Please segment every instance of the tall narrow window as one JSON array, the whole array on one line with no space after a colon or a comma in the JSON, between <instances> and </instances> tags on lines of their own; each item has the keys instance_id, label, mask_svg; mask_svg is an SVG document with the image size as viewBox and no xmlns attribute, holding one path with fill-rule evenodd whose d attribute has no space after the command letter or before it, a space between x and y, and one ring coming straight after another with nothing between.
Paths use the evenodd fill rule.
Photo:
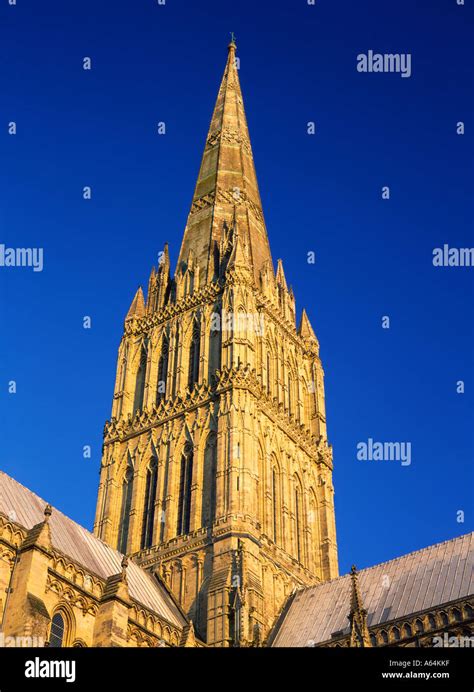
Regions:
<instances>
[{"instance_id":1,"label":"tall narrow window","mask_svg":"<svg viewBox=\"0 0 474 692\"><path fill-rule=\"evenodd\" d=\"M179 364L181 348L180 339L180 328L178 322L176 329L174 338L173 355L173 368L171 386L171 396L175 396L177 390L178 384L178 380Z\"/></svg>"},{"instance_id":2,"label":"tall narrow window","mask_svg":"<svg viewBox=\"0 0 474 692\"><path fill-rule=\"evenodd\" d=\"M288 410L291 415L292 412L293 405L292 394L292 380L290 375L288 375L287 383L288 391Z\"/></svg>"},{"instance_id":3,"label":"tall narrow window","mask_svg":"<svg viewBox=\"0 0 474 692\"><path fill-rule=\"evenodd\" d=\"M193 328L193 332L189 356L188 386L191 388L198 380L199 374L200 346L200 331L198 323L195 320Z\"/></svg>"},{"instance_id":4,"label":"tall narrow window","mask_svg":"<svg viewBox=\"0 0 474 692\"><path fill-rule=\"evenodd\" d=\"M304 422L308 427L311 425L312 415L311 400L312 402L312 385L304 381L303 386L304 400L303 398L304 406Z\"/></svg>"},{"instance_id":5,"label":"tall narrow window","mask_svg":"<svg viewBox=\"0 0 474 692\"><path fill-rule=\"evenodd\" d=\"M126 472L122 486L122 500L118 544L118 550L123 553L127 553L127 547L129 528L133 483L133 470L129 467Z\"/></svg>"},{"instance_id":6,"label":"tall narrow window","mask_svg":"<svg viewBox=\"0 0 474 692\"><path fill-rule=\"evenodd\" d=\"M297 558L299 562L302 562L302 540L301 531L302 527L301 522L301 494L298 488L295 491L295 526L296 538Z\"/></svg>"},{"instance_id":7,"label":"tall narrow window","mask_svg":"<svg viewBox=\"0 0 474 692\"><path fill-rule=\"evenodd\" d=\"M267 352L266 362L267 364L267 394L270 395L271 393L271 357L269 352Z\"/></svg>"},{"instance_id":8,"label":"tall narrow window","mask_svg":"<svg viewBox=\"0 0 474 692\"><path fill-rule=\"evenodd\" d=\"M178 505L177 535L180 535L189 533L190 525L191 495L193 463L193 451L191 445L187 444L181 458L180 481L180 485Z\"/></svg>"},{"instance_id":9,"label":"tall narrow window","mask_svg":"<svg viewBox=\"0 0 474 692\"><path fill-rule=\"evenodd\" d=\"M273 538L274 542L277 542L277 536L278 514L278 486L277 473L275 468L273 468L272 473L272 520Z\"/></svg>"},{"instance_id":10,"label":"tall narrow window","mask_svg":"<svg viewBox=\"0 0 474 692\"><path fill-rule=\"evenodd\" d=\"M137 373L135 391L133 411L134 414L143 408L144 393L147 363L147 352L144 345L141 350L140 361L139 367Z\"/></svg>"},{"instance_id":11,"label":"tall narrow window","mask_svg":"<svg viewBox=\"0 0 474 692\"><path fill-rule=\"evenodd\" d=\"M188 270L185 281L185 293L188 294L192 294L194 290L194 271L190 270Z\"/></svg>"},{"instance_id":12,"label":"tall narrow window","mask_svg":"<svg viewBox=\"0 0 474 692\"><path fill-rule=\"evenodd\" d=\"M141 549L147 548L151 546L153 542L153 532L155 512L155 506L157 485L158 467L156 459L152 459L146 474L146 481L145 498L142 525Z\"/></svg>"},{"instance_id":13,"label":"tall narrow window","mask_svg":"<svg viewBox=\"0 0 474 692\"><path fill-rule=\"evenodd\" d=\"M65 633L65 624L64 619L61 613L56 613L52 618L50 634L49 643L49 647L59 648L63 646Z\"/></svg>"},{"instance_id":14,"label":"tall narrow window","mask_svg":"<svg viewBox=\"0 0 474 692\"><path fill-rule=\"evenodd\" d=\"M309 511L307 519L311 538L308 547L308 554L307 556L308 566L313 568L313 571L317 571L319 564L319 535L317 517L317 505L316 496L313 489L311 488L309 496Z\"/></svg>"},{"instance_id":15,"label":"tall narrow window","mask_svg":"<svg viewBox=\"0 0 474 692\"><path fill-rule=\"evenodd\" d=\"M312 395L313 393L312 400L312 417L314 418L317 413L317 374L315 365L313 363L312 372Z\"/></svg>"},{"instance_id":16,"label":"tall narrow window","mask_svg":"<svg viewBox=\"0 0 474 692\"><path fill-rule=\"evenodd\" d=\"M163 336L162 351L159 359L158 368L158 373L156 395L156 403L158 404L165 397L166 391L166 383L168 367L169 349L168 337Z\"/></svg>"},{"instance_id":17,"label":"tall narrow window","mask_svg":"<svg viewBox=\"0 0 474 692\"><path fill-rule=\"evenodd\" d=\"M204 455L203 499L202 508L202 527L211 527L215 519L216 509L216 485L217 463L217 450L215 433L211 432L208 437L206 444Z\"/></svg>"},{"instance_id":18,"label":"tall narrow window","mask_svg":"<svg viewBox=\"0 0 474 692\"><path fill-rule=\"evenodd\" d=\"M220 369L221 363L221 344L220 315L217 311L211 317L211 327L209 339L209 350L208 373L208 379L209 383L213 382L215 376L216 370Z\"/></svg>"}]
</instances>

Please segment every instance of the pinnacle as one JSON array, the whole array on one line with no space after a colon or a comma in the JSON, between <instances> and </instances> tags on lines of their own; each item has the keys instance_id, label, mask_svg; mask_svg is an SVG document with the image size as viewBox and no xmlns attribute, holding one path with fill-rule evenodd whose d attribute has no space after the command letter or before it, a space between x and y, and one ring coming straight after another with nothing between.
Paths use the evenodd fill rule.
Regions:
<instances>
[{"instance_id":1,"label":"pinnacle","mask_svg":"<svg viewBox=\"0 0 474 692\"><path fill-rule=\"evenodd\" d=\"M298 329L298 333L302 338L317 341L316 336L312 327L305 309L303 309L301 317L300 324Z\"/></svg>"},{"instance_id":2,"label":"pinnacle","mask_svg":"<svg viewBox=\"0 0 474 692\"><path fill-rule=\"evenodd\" d=\"M284 272L282 260L278 258L277 267L276 280L278 284L280 284L285 290L289 290L288 289Z\"/></svg>"},{"instance_id":3,"label":"pinnacle","mask_svg":"<svg viewBox=\"0 0 474 692\"><path fill-rule=\"evenodd\" d=\"M137 290L129 310L126 317L126 321L130 319L139 318L145 315L145 302L142 288L139 286Z\"/></svg>"}]
</instances>

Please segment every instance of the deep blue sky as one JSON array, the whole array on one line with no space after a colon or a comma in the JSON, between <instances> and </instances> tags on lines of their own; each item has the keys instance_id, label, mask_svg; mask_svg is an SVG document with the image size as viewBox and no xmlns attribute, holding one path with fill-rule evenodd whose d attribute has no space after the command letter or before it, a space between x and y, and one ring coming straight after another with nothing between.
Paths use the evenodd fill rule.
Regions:
<instances>
[{"instance_id":1,"label":"deep blue sky","mask_svg":"<svg viewBox=\"0 0 474 692\"><path fill-rule=\"evenodd\" d=\"M0 173L0 244L45 248L45 271L0 269L2 333L0 419L2 423L1 468L89 528L93 525L103 423L110 415L117 350L127 309L138 284L145 284L157 253L168 240L174 261L179 249L212 110L224 67L230 30L236 33L241 63L240 74L273 258L283 257L288 282L295 288L298 312L305 306L319 338L326 379L328 430L334 449L337 526L342 572L354 562L364 567L472 530L473 396L472 268L432 268L432 248L442 245L472 246L473 202L472 11L452 0L322 1L309 7L304 0L217 2L115 0L48 1L18 0L17 7L1 6ZM365 463L356 461L356 444L368 439L412 442L412 460L408 468L396 463ZM395 74L358 74L356 54L370 50L412 54L412 76L407 80ZM86 203L80 195L85 184L93 187L93 199ZM82 70L82 57L93 57L92 72ZM381 186L390 185L391 201L381 201ZM156 135L156 122L166 121L167 136ZM83 460L82 447L92 444L93 460ZM17 121L18 135L7 135L7 122ZM306 122L316 121L317 135L306 135ZM456 136L457 121L466 121L466 135ZM9 380L17 380L17 395L6 393ZM92 330L81 328L84 314L92 317ZM383 314L391 317L390 331L380 328ZM456 381L465 380L466 394L456 394ZM306 264L308 251L316 251L316 265ZM455 520L458 509L466 512L464 525Z\"/></svg>"}]
</instances>

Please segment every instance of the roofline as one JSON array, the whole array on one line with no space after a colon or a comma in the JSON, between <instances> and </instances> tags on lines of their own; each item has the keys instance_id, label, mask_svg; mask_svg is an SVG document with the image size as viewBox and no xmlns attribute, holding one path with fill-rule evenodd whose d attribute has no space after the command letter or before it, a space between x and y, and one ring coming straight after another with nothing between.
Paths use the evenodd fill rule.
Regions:
<instances>
[{"instance_id":1,"label":"roofline","mask_svg":"<svg viewBox=\"0 0 474 692\"><path fill-rule=\"evenodd\" d=\"M474 531L469 532L453 538L448 539L415 550L385 561L364 568L358 569L359 576L371 570L388 564L397 562L397 561L427 550L462 539L470 536L474 536ZM317 584L302 587L297 590L297 593L320 587L325 585L351 576L349 572L329 580L324 580Z\"/></svg>"}]
</instances>

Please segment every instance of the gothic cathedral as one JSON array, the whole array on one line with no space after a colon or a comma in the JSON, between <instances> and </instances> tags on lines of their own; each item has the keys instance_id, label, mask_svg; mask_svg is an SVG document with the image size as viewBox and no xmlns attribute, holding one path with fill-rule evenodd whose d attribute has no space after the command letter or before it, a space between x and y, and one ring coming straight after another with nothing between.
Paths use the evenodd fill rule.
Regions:
<instances>
[{"instance_id":1,"label":"gothic cathedral","mask_svg":"<svg viewBox=\"0 0 474 692\"><path fill-rule=\"evenodd\" d=\"M232 42L212 118L176 269L172 278L167 245L151 273L146 300L140 287L127 314L119 351L111 420L106 423L94 534L164 580L201 639L211 646L257 645L264 640L291 592L338 576L332 476L332 451L327 439L323 375L317 339L304 310L297 328L294 294L287 284L280 260L275 275L264 219L236 63L236 44Z\"/></svg>"}]
</instances>

